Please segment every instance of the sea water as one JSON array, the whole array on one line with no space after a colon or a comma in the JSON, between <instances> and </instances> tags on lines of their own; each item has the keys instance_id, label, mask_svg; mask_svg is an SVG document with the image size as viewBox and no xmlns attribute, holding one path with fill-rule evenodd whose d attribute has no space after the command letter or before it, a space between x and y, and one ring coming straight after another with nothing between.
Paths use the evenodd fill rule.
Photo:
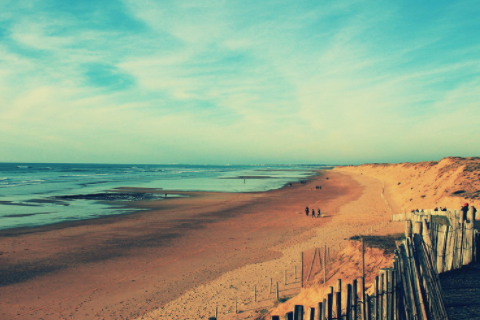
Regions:
<instances>
[{"instance_id":1,"label":"sea water","mask_svg":"<svg viewBox=\"0 0 480 320\"><path fill-rule=\"evenodd\" d=\"M125 206L128 201L139 199L133 194L113 192L117 188L124 187L147 188L141 200L164 200L166 195L158 190L168 190L167 197L181 196L174 191L254 192L271 190L279 188L290 182L296 182L314 175L315 171L327 167L320 165L226 165L222 166L206 165L126 165L104 164L76 164L0 163L0 229L42 226L61 222L96 218L111 215L125 214L137 211ZM100 200L109 200L108 204ZM150 189L157 192L148 193Z\"/></svg>"}]
</instances>

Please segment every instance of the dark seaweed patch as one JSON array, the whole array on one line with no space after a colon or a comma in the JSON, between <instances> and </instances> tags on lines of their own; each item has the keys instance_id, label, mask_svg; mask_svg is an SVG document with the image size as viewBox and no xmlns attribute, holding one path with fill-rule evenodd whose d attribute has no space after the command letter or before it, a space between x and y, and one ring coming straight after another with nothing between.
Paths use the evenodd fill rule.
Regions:
<instances>
[{"instance_id":1,"label":"dark seaweed patch","mask_svg":"<svg viewBox=\"0 0 480 320\"><path fill-rule=\"evenodd\" d=\"M164 198L164 194L146 193L97 193L95 194L85 194L60 196L56 196L55 199L68 200L87 200L108 201L132 201L155 200Z\"/></svg>"},{"instance_id":2,"label":"dark seaweed patch","mask_svg":"<svg viewBox=\"0 0 480 320\"><path fill-rule=\"evenodd\" d=\"M64 267L61 265L37 264L26 263L24 264L20 264L9 266L0 270L0 286L4 286L26 281L33 278L46 274L57 271Z\"/></svg>"}]
</instances>

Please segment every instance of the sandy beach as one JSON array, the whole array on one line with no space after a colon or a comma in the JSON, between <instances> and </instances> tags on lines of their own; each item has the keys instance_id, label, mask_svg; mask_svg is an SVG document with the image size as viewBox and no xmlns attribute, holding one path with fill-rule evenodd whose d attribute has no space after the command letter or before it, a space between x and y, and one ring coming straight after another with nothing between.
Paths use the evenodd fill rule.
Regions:
<instances>
[{"instance_id":1,"label":"sandy beach","mask_svg":"<svg viewBox=\"0 0 480 320\"><path fill-rule=\"evenodd\" d=\"M139 203L135 206L151 207L150 211L118 217L113 217L32 229L5 231L0 234L2 280L0 314L4 319L134 319L164 306L192 289L205 284L232 270L281 257L279 247L309 237L305 232L329 223L342 205L358 198L363 188L349 176L327 171L305 184L297 183L290 187L259 193L183 193L189 197ZM307 205L312 208L320 208L328 216L319 220L305 216L304 209ZM323 185L321 190L316 190L315 185Z\"/></svg>"},{"instance_id":2,"label":"sandy beach","mask_svg":"<svg viewBox=\"0 0 480 320\"><path fill-rule=\"evenodd\" d=\"M336 183L347 188L347 192L330 202L332 207L329 217L316 227L291 236L288 240L270 249L282 253L274 259L251 264L223 274L213 281L196 287L160 308L136 319L198 319L212 317L216 306L218 319L256 319L266 315L283 315L287 312L293 310L293 305L300 304L306 307L313 307L325 297L329 286L336 286L337 278L347 282L361 277L361 252L358 242L347 240L354 235L389 235L403 233L405 225L401 222L390 222L391 214L414 208L428 209L438 206L447 206L452 209L459 208L465 201L478 206L474 191L478 185L475 175L477 171L469 169L478 167L478 159L466 159L446 158L438 162L352 166L336 168L328 173ZM312 256L313 248L321 248L323 245L337 250L337 257L329 270L326 284L318 285L321 275L312 276L317 285L301 289L299 277L301 251ZM391 255L380 249L367 248L365 254L366 282L367 291L372 289L373 278L381 268L392 267ZM293 297L272 309L276 299L269 286L270 279L280 284L280 297ZM465 193L472 196L468 199L456 196L459 187L466 189ZM257 302L254 301L254 289L257 295ZM289 280L284 284L285 274ZM236 302L238 314L234 313Z\"/></svg>"},{"instance_id":3,"label":"sandy beach","mask_svg":"<svg viewBox=\"0 0 480 320\"><path fill-rule=\"evenodd\" d=\"M449 194L470 179L464 172L465 165L451 166L452 158L436 163L405 165L367 165L355 167L341 167L321 172L306 183L298 183L268 192L240 193L183 192L186 197L134 203L136 207L148 209L135 214L29 229L6 230L0 233L1 297L0 316L5 319L209 319L217 309L218 319L254 319L267 313L282 315L296 303L312 305L324 298L325 290L339 278L348 281L360 277L358 248L349 238L355 235L369 234L382 235L403 232L404 223L390 222L391 214L406 210L406 198L410 207L431 208L440 204L456 207L466 199ZM299 280L301 253L307 253L326 245L338 254L339 259L324 287L301 289ZM367 274L373 274L392 263L387 255L369 248L366 259ZM276 298L269 285L278 283L281 297L292 297L274 308ZM450 180L440 184L442 192L430 195L431 186L439 179L439 173ZM324 218L313 218L305 216L305 206L323 211ZM134 189L121 189L122 192L142 192Z\"/></svg>"},{"instance_id":4,"label":"sandy beach","mask_svg":"<svg viewBox=\"0 0 480 320\"><path fill-rule=\"evenodd\" d=\"M271 314L283 316L286 312L291 311L294 304L313 306L322 299L327 288L335 283L337 278L351 280L361 276L358 266L360 255L349 248L352 243L348 238L360 234L371 234L384 235L403 231L403 224L389 222L392 209L387 198L384 197L382 181L355 173L339 172L329 172L328 176L332 178L330 183L343 185L349 191L330 202L332 206L328 218L322 219L320 224L316 227L291 236L288 241L277 244L270 249L280 253L277 258L247 265L226 273L209 283L198 286L163 307L136 319L207 319L214 314L215 306L218 311L218 319L255 319L275 304L275 294L270 293L269 282L272 277L274 283L280 283L281 297L290 296L294 297L275 308ZM344 254L350 262L341 261L334 265L333 276L323 288L300 289L300 263L302 251L306 253L325 245L338 251L347 250ZM382 250L368 249L366 267L368 273L378 272L379 268L390 266L391 261L383 255ZM254 285L257 292L257 302L254 301ZM284 285L285 270L287 270L287 285ZM235 298L238 305L238 314L235 314ZM293 274L296 265L297 277Z\"/></svg>"}]
</instances>

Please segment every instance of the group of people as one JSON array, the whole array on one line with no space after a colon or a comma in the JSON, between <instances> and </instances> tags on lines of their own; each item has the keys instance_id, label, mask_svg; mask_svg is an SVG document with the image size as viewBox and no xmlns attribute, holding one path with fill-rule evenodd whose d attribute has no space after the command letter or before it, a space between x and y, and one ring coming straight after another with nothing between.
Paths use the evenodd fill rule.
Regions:
<instances>
[{"instance_id":1,"label":"group of people","mask_svg":"<svg viewBox=\"0 0 480 320\"><path fill-rule=\"evenodd\" d=\"M418 210L420 209L415 209L411 210L411 213L423 213L424 211L424 209Z\"/></svg>"},{"instance_id":2,"label":"group of people","mask_svg":"<svg viewBox=\"0 0 480 320\"><path fill-rule=\"evenodd\" d=\"M315 209L311 209L307 206L306 205L305 212L306 216L312 215L310 216L313 218L318 217L322 217L321 211L319 207L316 214Z\"/></svg>"},{"instance_id":3,"label":"group of people","mask_svg":"<svg viewBox=\"0 0 480 320\"><path fill-rule=\"evenodd\" d=\"M462 211L464 219L468 218L467 217L467 214L470 208L473 212L473 216L475 217L477 210L474 206L469 206L469 204L467 203L463 203L465 204L461 207L460 211ZM442 211L447 211L447 208L445 207L435 207L434 210L435 212ZM415 209L410 212L415 213L423 213L424 211L423 209L419 210L420 209Z\"/></svg>"},{"instance_id":4,"label":"group of people","mask_svg":"<svg viewBox=\"0 0 480 320\"><path fill-rule=\"evenodd\" d=\"M414 209L410 211L412 212L410 213L424 213L424 209L418 210L420 209ZM444 208L440 207L435 207L434 211L447 211L447 209L445 206Z\"/></svg>"},{"instance_id":5,"label":"group of people","mask_svg":"<svg viewBox=\"0 0 480 320\"><path fill-rule=\"evenodd\" d=\"M467 214L470 208L473 214L473 219L475 220L477 210L475 206L473 206L469 207L469 204L467 203L465 203L461 208L460 210L463 212L463 216L465 220L467 218Z\"/></svg>"}]
</instances>

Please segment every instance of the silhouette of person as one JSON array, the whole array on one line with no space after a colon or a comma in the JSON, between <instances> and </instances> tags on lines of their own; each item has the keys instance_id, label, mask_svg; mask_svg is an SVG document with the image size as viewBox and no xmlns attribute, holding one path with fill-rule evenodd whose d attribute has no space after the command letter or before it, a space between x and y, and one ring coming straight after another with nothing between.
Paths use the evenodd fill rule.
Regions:
<instances>
[{"instance_id":1,"label":"silhouette of person","mask_svg":"<svg viewBox=\"0 0 480 320\"><path fill-rule=\"evenodd\" d=\"M469 207L468 203L465 203L461 208L461 210L463 214L463 219L465 220L467 218L467 214Z\"/></svg>"}]
</instances>

